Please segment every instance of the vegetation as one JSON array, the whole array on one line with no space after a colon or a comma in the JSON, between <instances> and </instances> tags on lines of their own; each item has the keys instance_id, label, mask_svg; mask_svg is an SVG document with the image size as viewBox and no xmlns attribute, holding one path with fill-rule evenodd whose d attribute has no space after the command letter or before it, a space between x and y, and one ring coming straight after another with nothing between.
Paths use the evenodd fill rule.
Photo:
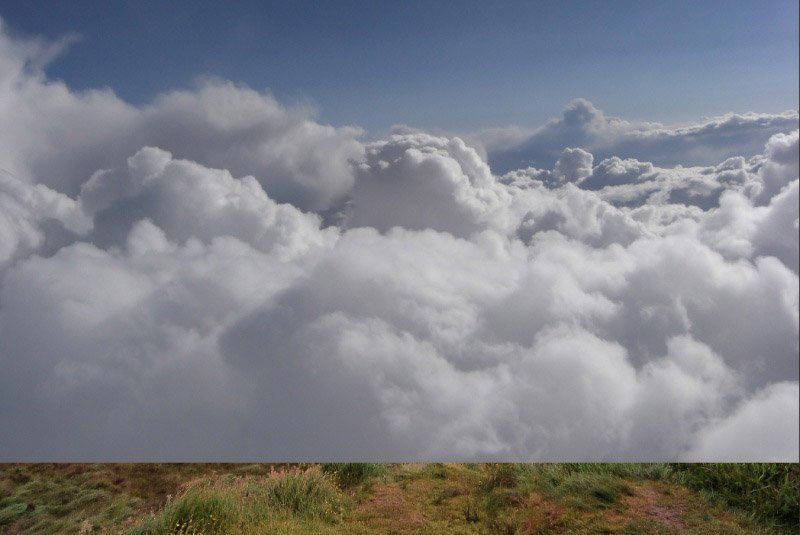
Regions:
<instances>
[{"instance_id":1,"label":"vegetation","mask_svg":"<svg viewBox=\"0 0 800 535\"><path fill-rule=\"evenodd\" d=\"M789 465L773 463L734 464L720 463L712 464L689 464L677 465L678 480L689 487L729 506L733 506L749 512L753 517L765 522L800 529L800 464Z\"/></svg>"},{"instance_id":2,"label":"vegetation","mask_svg":"<svg viewBox=\"0 0 800 535\"><path fill-rule=\"evenodd\" d=\"M320 465L141 464L113 465L0 465L0 534L35 533L118 533L127 535L291 533L504 534L590 533L647 534L695 533L710 534L769 534L796 533L800 514L799 465L777 464L466 464L452 463L408 464L332 463Z\"/></svg>"},{"instance_id":3,"label":"vegetation","mask_svg":"<svg viewBox=\"0 0 800 535\"><path fill-rule=\"evenodd\" d=\"M224 476L220 478L201 480L192 484L179 496L165 505L163 509L129 531L130 535L156 535L178 533L224 534L234 532L249 533L279 525L287 519L320 520L330 523L334 522L341 513L343 498L338 487L316 467L302 469L295 467L271 472L265 476Z\"/></svg>"},{"instance_id":4,"label":"vegetation","mask_svg":"<svg viewBox=\"0 0 800 535\"><path fill-rule=\"evenodd\" d=\"M322 465L323 472L334 474L338 483L344 487L351 487L360 484L386 472L387 465L376 463L326 463Z\"/></svg>"}]
</instances>

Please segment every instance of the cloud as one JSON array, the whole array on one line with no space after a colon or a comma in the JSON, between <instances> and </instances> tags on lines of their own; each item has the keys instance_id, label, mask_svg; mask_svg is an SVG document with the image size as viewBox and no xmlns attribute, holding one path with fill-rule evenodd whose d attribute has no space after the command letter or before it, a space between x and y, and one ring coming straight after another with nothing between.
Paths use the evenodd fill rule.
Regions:
<instances>
[{"instance_id":1,"label":"cloud","mask_svg":"<svg viewBox=\"0 0 800 535\"><path fill-rule=\"evenodd\" d=\"M772 385L741 404L736 411L725 419L710 425L699 434L696 445L684 456L689 460L696 460L723 462L735 461L742 458L759 458L765 461L786 461L797 462L799 445L797 432L799 411L797 383L786 382Z\"/></svg>"},{"instance_id":2,"label":"cloud","mask_svg":"<svg viewBox=\"0 0 800 535\"><path fill-rule=\"evenodd\" d=\"M798 347L798 162L796 117L734 116L682 129L633 124L607 117L583 100L535 136L554 135L552 163L498 173L466 139L399 127L383 139L358 142L356 129L319 125L303 110L283 107L270 96L219 80L162 95L146 106L132 107L108 91L75 92L41 72L52 51L45 42L16 40L0 33L1 116L16 123L15 136L1 132L0 229L0 454L3 460L455 459L544 460L797 460ZM602 154L626 144L687 159L676 167L629 153ZM699 165L687 148L695 145L726 156ZM613 134L606 149L572 141L576 131L592 142Z\"/></svg>"},{"instance_id":3,"label":"cloud","mask_svg":"<svg viewBox=\"0 0 800 535\"><path fill-rule=\"evenodd\" d=\"M599 160L615 156L651 162L661 166L683 166L709 165L734 156L757 154L771 135L796 129L798 125L798 115L796 109L779 114L729 114L682 126L667 126L657 123L633 123L620 118L607 116L586 99L575 99L567 105L560 118L552 120L540 128L527 130L514 126L507 129L495 128L469 136L469 140L481 149L491 165L499 173L526 166L549 167L557 160L564 147L578 147L590 152Z\"/></svg>"},{"instance_id":4,"label":"cloud","mask_svg":"<svg viewBox=\"0 0 800 535\"><path fill-rule=\"evenodd\" d=\"M798 161L797 154L800 149L798 145L798 129L788 133L782 133L772 136L767 143L762 166L758 170L760 181L760 186L757 190L757 199L762 204L773 198L785 185L798 178Z\"/></svg>"},{"instance_id":5,"label":"cloud","mask_svg":"<svg viewBox=\"0 0 800 535\"><path fill-rule=\"evenodd\" d=\"M343 197L353 185L354 177L351 161L360 159L364 149L357 139L362 130L355 127L333 127L316 123L307 109L282 107L271 95L215 78L201 81L196 89L171 91L158 95L151 103L138 107L125 103L109 89L74 92L62 82L48 79L42 69L48 59L53 57L52 46L38 41L17 41L6 34L0 21L0 119L16 127L0 133L0 159L5 167L25 181L42 184L73 197L95 170L115 167L143 146L155 146L206 165L228 169L236 175L253 175L277 201L292 203L306 209L320 210L330 207Z\"/></svg>"},{"instance_id":6,"label":"cloud","mask_svg":"<svg viewBox=\"0 0 800 535\"><path fill-rule=\"evenodd\" d=\"M346 220L347 226L371 226L383 231L395 226L413 229L433 228L461 236L491 225L508 203L509 194L496 183L487 164L459 138L451 139L414 133L402 135L394 134L387 140L378 141L367 145L365 161L359 166L359 176L350 198Z\"/></svg>"},{"instance_id":7,"label":"cloud","mask_svg":"<svg viewBox=\"0 0 800 535\"><path fill-rule=\"evenodd\" d=\"M234 237L261 251L276 251L281 258L290 258L335 239L335 230L319 231L321 220L316 214L303 213L292 205L275 203L251 175L235 180L227 170L210 169L190 161L173 159L171 153L147 146L129 158L126 169L96 172L81 188L80 202L84 211L94 217L95 227L92 237L94 241L105 246L122 243L137 221L145 218L158 226L169 240L183 244L190 239L198 239L207 243L220 236Z\"/></svg>"},{"instance_id":8,"label":"cloud","mask_svg":"<svg viewBox=\"0 0 800 535\"><path fill-rule=\"evenodd\" d=\"M556 162L554 169L554 176L558 181L576 182L580 181L592 174L593 155L579 148L566 148Z\"/></svg>"},{"instance_id":9,"label":"cloud","mask_svg":"<svg viewBox=\"0 0 800 535\"><path fill-rule=\"evenodd\" d=\"M73 235L85 234L91 227L91 221L84 214L75 200L41 185L32 185L18 179L10 173L0 172L0 275L4 268L16 260L37 251L46 251L60 247Z\"/></svg>"}]
</instances>

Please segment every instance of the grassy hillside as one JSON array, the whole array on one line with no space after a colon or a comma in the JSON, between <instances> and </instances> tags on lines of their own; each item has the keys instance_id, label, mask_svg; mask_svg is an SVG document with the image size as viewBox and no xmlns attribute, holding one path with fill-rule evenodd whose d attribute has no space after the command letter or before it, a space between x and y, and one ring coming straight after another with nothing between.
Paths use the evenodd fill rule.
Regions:
<instances>
[{"instance_id":1,"label":"grassy hillside","mask_svg":"<svg viewBox=\"0 0 800 535\"><path fill-rule=\"evenodd\" d=\"M197 464L0 465L0 534L33 533L210 534L292 533L503 534L613 533L624 534L774 534L797 532L800 471L797 465L535 464L453 464L393 464L255 465Z\"/></svg>"}]
</instances>

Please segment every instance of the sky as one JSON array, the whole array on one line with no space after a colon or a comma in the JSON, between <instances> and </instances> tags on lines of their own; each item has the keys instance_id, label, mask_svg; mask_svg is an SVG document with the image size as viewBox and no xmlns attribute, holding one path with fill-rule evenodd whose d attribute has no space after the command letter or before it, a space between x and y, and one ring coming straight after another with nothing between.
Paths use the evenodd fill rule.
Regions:
<instances>
[{"instance_id":1,"label":"sky","mask_svg":"<svg viewBox=\"0 0 800 535\"><path fill-rule=\"evenodd\" d=\"M677 123L728 112L779 112L796 107L798 88L798 3L790 0L757 2L733 0L701 2L581 1L507 2L229 2L34 2L1 2L0 12L11 30L56 39L70 34L77 37L69 52L49 66L48 73L77 89L109 86L124 100L138 104L148 102L161 91L189 87L198 77L216 76L270 91L283 102L306 102L318 108L321 121L334 124L357 124L378 135L397 122L421 128L458 131L512 124L535 126L554 116L568 100L583 96L612 114L632 119Z\"/></svg>"},{"instance_id":2,"label":"sky","mask_svg":"<svg viewBox=\"0 0 800 535\"><path fill-rule=\"evenodd\" d=\"M145 3L27 3L0 4L0 424L0 461L797 461L800 448L800 183L796 3L592 3L368 5L327 4L320 9Z\"/></svg>"}]
</instances>

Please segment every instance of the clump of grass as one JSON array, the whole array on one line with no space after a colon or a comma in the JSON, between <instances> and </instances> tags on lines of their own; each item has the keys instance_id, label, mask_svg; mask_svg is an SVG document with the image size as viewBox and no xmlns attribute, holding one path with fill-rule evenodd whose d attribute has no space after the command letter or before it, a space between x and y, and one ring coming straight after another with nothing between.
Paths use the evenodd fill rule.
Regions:
<instances>
[{"instance_id":1,"label":"clump of grass","mask_svg":"<svg viewBox=\"0 0 800 535\"><path fill-rule=\"evenodd\" d=\"M0 526L10 523L27 511L27 505L23 503L14 503L0 509Z\"/></svg>"},{"instance_id":2,"label":"clump of grass","mask_svg":"<svg viewBox=\"0 0 800 535\"><path fill-rule=\"evenodd\" d=\"M572 472L604 474L625 478L656 480L663 480L669 478L673 472L673 468L668 463L564 463L557 466L566 472Z\"/></svg>"},{"instance_id":3,"label":"clump of grass","mask_svg":"<svg viewBox=\"0 0 800 535\"><path fill-rule=\"evenodd\" d=\"M573 472L565 476L557 485L554 490L556 495L565 498L576 507L586 510L606 507L617 502L622 495L628 495L632 494L632 488L623 480L617 476L602 473L582 472Z\"/></svg>"},{"instance_id":4,"label":"clump of grass","mask_svg":"<svg viewBox=\"0 0 800 535\"><path fill-rule=\"evenodd\" d=\"M441 462L430 463L424 470L424 473L433 478L443 480L447 478L447 468L445 464Z\"/></svg>"},{"instance_id":5,"label":"clump of grass","mask_svg":"<svg viewBox=\"0 0 800 535\"><path fill-rule=\"evenodd\" d=\"M610 464L574 463L564 464L516 465L517 473L516 492L519 497L534 492L540 492L583 510L607 507L617 502L621 496L631 494L632 489L628 481L644 477L639 471L633 476L634 469L630 466Z\"/></svg>"},{"instance_id":6,"label":"clump of grass","mask_svg":"<svg viewBox=\"0 0 800 535\"><path fill-rule=\"evenodd\" d=\"M177 499L169 503L160 514L151 518L131 531L131 535L146 535L202 533L211 535L226 532L235 520L237 505L230 495L223 491L206 486L198 486L190 489Z\"/></svg>"},{"instance_id":7,"label":"clump of grass","mask_svg":"<svg viewBox=\"0 0 800 535\"><path fill-rule=\"evenodd\" d=\"M437 493L432 501L432 505L438 506L451 499L462 494L460 490L451 486L446 486Z\"/></svg>"},{"instance_id":8,"label":"clump of grass","mask_svg":"<svg viewBox=\"0 0 800 535\"><path fill-rule=\"evenodd\" d=\"M800 528L800 464L775 463L703 463L699 464L675 464L675 479L691 488L702 492L726 505L742 509L758 519L794 529Z\"/></svg>"},{"instance_id":9,"label":"clump of grass","mask_svg":"<svg viewBox=\"0 0 800 535\"><path fill-rule=\"evenodd\" d=\"M521 468L520 465L512 463L487 463L484 470L485 476L481 479L480 486L481 490L487 492L497 488L514 488L518 486Z\"/></svg>"},{"instance_id":10,"label":"clump of grass","mask_svg":"<svg viewBox=\"0 0 800 535\"><path fill-rule=\"evenodd\" d=\"M280 517L293 517L333 521L341 512L343 505L341 493L336 484L316 466L308 469L292 468L286 470L272 471L267 476L251 476L239 477L229 476L196 482L174 500L170 502L158 513L131 530L130 535L202 534L207 535L229 533L235 528L247 532L255 526L260 526Z\"/></svg>"},{"instance_id":11,"label":"clump of grass","mask_svg":"<svg viewBox=\"0 0 800 535\"><path fill-rule=\"evenodd\" d=\"M332 480L316 466L305 470L295 468L289 470L272 472L264 481L255 481L248 487L248 491L257 498L262 498L271 506L287 510L296 515L331 520L341 511L342 503L340 490Z\"/></svg>"},{"instance_id":12,"label":"clump of grass","mask_svg":"<svg viewBox=\"0 0 800 535\"><path fill-rule=\"evenodd\" d=\"M501 533L505 531L501 524L505 525L504 512L518 500L522 494L519 489L521 468L519 464L505 463L487 463L483 468L483 474L477 486L477 501L481 506L485 518L494 532Z\"/></svg>"},{"instance_id":13,"label":"clump of grass","mask_svg":"<svg viewBox=\"0 0 800 535\"><path fill-rule=\"evenodd\" d=\"M381 475L387 471L387 464L373 463L326 463L321 465L323 472L331 474L342 487L352 487L360 484L370 479Z\"/></svg>"}]
</instances>

